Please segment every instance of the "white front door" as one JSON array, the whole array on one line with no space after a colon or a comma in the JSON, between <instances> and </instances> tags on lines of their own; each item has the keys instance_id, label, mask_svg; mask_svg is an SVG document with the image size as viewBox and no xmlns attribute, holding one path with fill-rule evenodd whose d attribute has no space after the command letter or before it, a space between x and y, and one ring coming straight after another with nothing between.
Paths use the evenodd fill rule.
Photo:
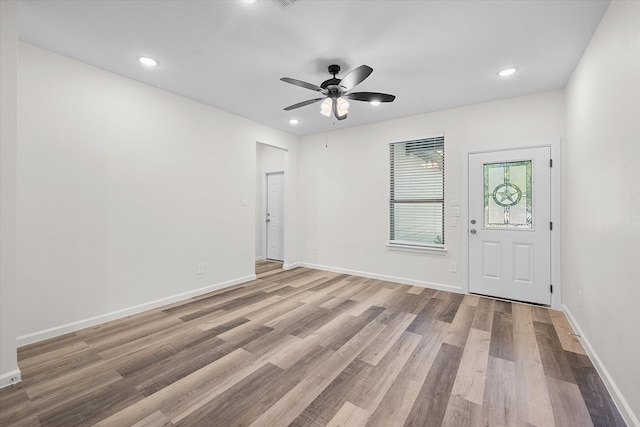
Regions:
<instances>
[{"instance_id":1,"label":"white front door","mask_svg":"<svg viewBox=\"0 0 640 427\"><path fill-rule=\"evenodd\" d=\"M284 173L272 173L267 175L267 211L266 215L267 227L267 259L284 261Z\"/></svg>"},{"instance_id":2,"label":"white front door","mask_svg":"<svg viewBox=\"0 0 640 427\"><path fill-rule=\"evenodd\" d=\"M469 292L520 301L551 305L551 216L550 196L551 192L550 147L536 148L469 154L469 198L468 202L469 216L468 232L469 246Z\"/></svg>"}]
</instances>

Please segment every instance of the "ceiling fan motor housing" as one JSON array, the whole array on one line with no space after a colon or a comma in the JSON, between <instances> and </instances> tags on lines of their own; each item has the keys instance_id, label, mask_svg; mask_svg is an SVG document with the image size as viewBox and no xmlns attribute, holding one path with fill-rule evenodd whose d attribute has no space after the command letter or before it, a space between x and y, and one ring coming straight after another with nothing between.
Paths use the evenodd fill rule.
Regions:
<instances>
[{"instance_id":1,"label":"ceiling fan motor housing","mask_svg":"<svg viewBox=\"0 0 640 427\"><path fill-rule=\"evenodd\" d=\"M341 94L339 87L341 80L335 77L340 71L340 66L333 64L328 67L329 73L333 75L333 77L321 83L320 87L328 91L327 96L333 98L338 98Z\"/></svg>"}]
</instances>

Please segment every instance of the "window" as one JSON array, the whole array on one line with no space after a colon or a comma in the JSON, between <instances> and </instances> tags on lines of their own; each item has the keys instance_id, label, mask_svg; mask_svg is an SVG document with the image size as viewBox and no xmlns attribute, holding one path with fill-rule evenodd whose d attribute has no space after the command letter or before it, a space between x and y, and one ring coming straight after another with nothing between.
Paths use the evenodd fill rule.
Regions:
<instances>
[{"instance_id":1,"label":"window","mask_svg":"<svg viewBox=\"0 0 640 427\"><path fill-rule=\"evenodd\" d=\"M489 163L483 165L484 203L484 228L503 229L532 229L532 160L501 163Z\"/></svg>"},{"instance_id":2,"label":"window","mask_svg":"<svg viewBox=\"0 0 640 427\"><path fill-rule=\"evenodd\" d=\"M423 247L444 248L444 134L414 141L390 143L390 246Z\"/></svg>"}]
</instances>

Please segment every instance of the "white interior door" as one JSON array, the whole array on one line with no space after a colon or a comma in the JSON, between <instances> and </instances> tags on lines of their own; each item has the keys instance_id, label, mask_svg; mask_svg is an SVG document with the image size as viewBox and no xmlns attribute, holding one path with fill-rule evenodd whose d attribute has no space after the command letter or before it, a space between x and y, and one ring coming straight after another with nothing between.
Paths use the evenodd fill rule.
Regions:
<instances>
[{"instance_id":1,"label":"white interior door","mask_svg":"<svg viewBox=\"0 0 640 427\"><path fill-rule=\"evenodd\" d=\"M271 173L267 175L267 211L266 215L267 229L267 259L284 261L284 173Z\"/></svg>"},{"instance_id":2,"label":"white interior door","mask_svg":"<svg viewBox=\"0 0 640 427\"><path fill-rule=\"evenodd\" d=\"M548 305L551 303L551 264L550 147L535 148L473 154L469 154L469 222L468 226L469 252L469 291L473 293Z\"/></svg>"}]
</instances>

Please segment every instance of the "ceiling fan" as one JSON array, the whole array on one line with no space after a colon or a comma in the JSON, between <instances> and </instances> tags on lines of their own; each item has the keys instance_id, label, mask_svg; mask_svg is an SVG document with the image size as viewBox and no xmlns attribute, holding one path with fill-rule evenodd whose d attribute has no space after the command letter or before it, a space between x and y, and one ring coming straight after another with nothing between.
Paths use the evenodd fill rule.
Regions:
<instances>
[{"instance_id":1,"label":"ceiling fan","mask_svg":"<svg viewBox=\"0 0 640 427\"><path fill-rule=\"evenodd\" d=\"M321 113L328 117L332 114L339 120L344 120L347 116L349 104L348 100L364 101L372 103L391 102L395 99L395 95L373 92L349 92L356 86L366 79L373 72L372 68L366 65L362 65L354 69L341 79L335 77L340 71L340 66L334 64L328 67L328 72L334 76L323 82L319 86L296 79L285 77L279 80L293 85L320 92L324 97L317 98L294 104L283 109L288 111L322 101L321 108Z\"/></svg>"}]
</instances>

